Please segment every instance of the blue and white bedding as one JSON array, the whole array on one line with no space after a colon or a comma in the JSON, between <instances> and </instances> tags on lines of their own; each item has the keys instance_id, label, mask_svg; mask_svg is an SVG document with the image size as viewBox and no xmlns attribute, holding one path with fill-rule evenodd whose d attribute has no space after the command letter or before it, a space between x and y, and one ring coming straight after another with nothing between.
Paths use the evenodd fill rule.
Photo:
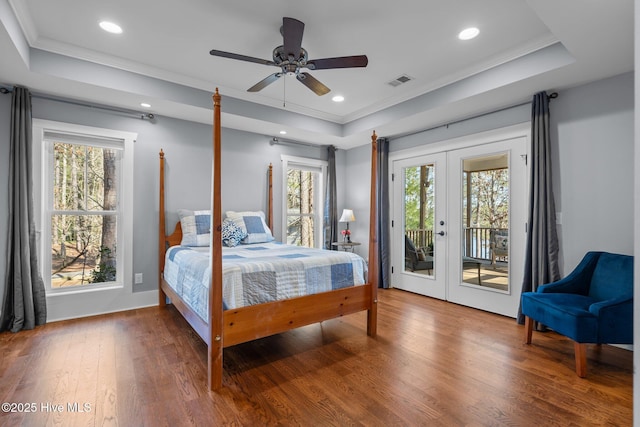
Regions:
<instances>
[{"instance_id":1,"label":"blue and white bedding","mask_svg":"<svg viewBox=\"0 0 640 427\"><path fill-rule=\"evenodd\" d=\"M272 242L232 247L223 247L223 292L224 308L229 309L296 297L364 284L367 267L365 261L355 253L312 249ZM197 247L173 246L167 251L165 264L164 277L166 281L196 313L204 319L208 320L208 290L210 278L209 247Z\"/></svg>"}]
</instances>

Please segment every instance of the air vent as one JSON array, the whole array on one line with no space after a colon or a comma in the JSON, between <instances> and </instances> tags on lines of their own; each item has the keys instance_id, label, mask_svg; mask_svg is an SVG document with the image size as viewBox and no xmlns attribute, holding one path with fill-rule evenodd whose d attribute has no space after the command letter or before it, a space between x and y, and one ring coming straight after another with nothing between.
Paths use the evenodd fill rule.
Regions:
<instances>
[{"instance_id":1,"label":"air vent","mask_svg":"<svg viewBox=\"0 0 640 427\"><path fill-rule=\"evenodd\" d=\"M395 79L387 83L390 85L394 87L396 87L413 79L412 77L403 74Z\"/></svg>"}]
</instances>

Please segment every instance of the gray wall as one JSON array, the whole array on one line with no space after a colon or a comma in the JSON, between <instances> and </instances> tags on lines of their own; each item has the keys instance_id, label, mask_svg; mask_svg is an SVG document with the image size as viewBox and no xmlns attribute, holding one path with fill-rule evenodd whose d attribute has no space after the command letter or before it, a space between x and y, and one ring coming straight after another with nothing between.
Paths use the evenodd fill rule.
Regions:
<instances>
[{"instance_id":1,"label":"gray wall","mask_svg":"<svg viewBox=\"0 0 640 427\"><path fill-rule=\"evenodd\" d=\"M551 105L552 137L556 144L553 161L557 210L562 213L562 223L559 227L563 273L569 273L586 251L596 249L633 254L633 75L630 73L563 91ZM207 208L210 198L211 148L211 126L162 117L158 117L155 123L86 107L33 98L33 116L37 118L136 132L139 136L135 145L134 206L134 273L144 273L144 284L133 287L137 291L154 289L157 281L158 153L162 147L167 159L167 208L170 222L177 220L177 208ZM323 149L269 144L265 136L223 128L223 210L264 209L266 197L265 171L269 163L274 164L274 218L281 218L281 154L324 159L327 155ZM364 243L357 252L366 257L368 233L370 148L368 144L348 151L339 150L337 156L338 192L338 209L352 208L358 220L350 225L354 240ZM529 106L521 106L460 123L392 140L390 150L395 151L523 122L529 120ZM1 174L0 225L0 277L4 278L6 271L6 242L8 173ZM0 168L7 172L10 106L10 94L0 97ZM280 235L280 224L276 221L274 233ZM1 293L5 284L2 279L0 286Z\"/></svg>"},{"instance_id":2,"label":"gray wall","mask_svg":"<svg viewBox=\"0 0 640 427\"><path fill-rule=\"evenodd\" d=\"M212 128L208 125L157 116L154 122L112 112L33 97L33 117L37 118L138 133L134 153L134 196L133 273L143 273L144 284L134 286L134 293L157 288L158 208L159 179L158 175L159 151L164 149L166 160L166 178L167 231L172 231L179 209L207 209L210 205L211 190ZM274 165L274 216L281 219L282 187L282 172L280 158L282 154L320 159L326 159L326 149L288 145L269 145L267 136L223 128L223 210L266 210L267 189L266 174L269 163ZM6 271L6 244L8 172L0 174L0 208L0 257L0 277L4 278ZM11 95L1 95L0 100L0 169L7 171L9 151L9 127ZM345 151L337 151L338 176L343 175ZM280 236L281 222L275 221L274 234ZM4 280L0 280L0 293L4 292ZM339 187L339 200L342 193Z\"/></svg>"},{"instance_id":3,"label":"gray wall","mask_svg":"<svg viewBox=\"0 0 640 427\"><path fill-rule=\"evenodd\" d=\"M568 273L576 266L587 250L600 250L628 254L633 254L633 231L634 123L633 72L563 91L551 105L551 136L557 151L553 155L554 189L556 197L556 210L562 213L562 224L558 227L564 273Z\"/></svg>"},{"instance_id":4,"label":"gray wall","mask_svg":"<svg viewBox=\"0 0 640 427\"><path fill-rule=\"evenodd\" d=\"M601 250L629 254L633 254L633 139L634 89L633 72L559 92L559 97L551 102L551 135L554 146L552 163L554 172L554 189L558 213L562 211L562 224L558 228L561 245L561 269L563 274L568 274L588 250ZM396 151L529 121L530 117L530 105L524 105L462 122L391 140L390 151ZM356 240L365 242L368 235L368 218L365 213L369 210L368 181L360 178L369 174L370 160L369 147L359 147L346 152L346 175L349 185L345 188L347 198L360 219L353 227ZM367 254L364 245L359 253Z\"/></svg>"}]
</instances>

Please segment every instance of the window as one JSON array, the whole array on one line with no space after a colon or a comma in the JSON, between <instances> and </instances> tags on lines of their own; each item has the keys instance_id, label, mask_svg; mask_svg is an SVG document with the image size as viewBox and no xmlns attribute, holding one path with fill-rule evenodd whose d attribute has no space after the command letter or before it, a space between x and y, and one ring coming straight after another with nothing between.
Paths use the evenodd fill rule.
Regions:
<instances>
[{"instance_id":1,"label":"window","mask_svg":"<svg viewBox=\"0 0 640 427\"><path fill-rule=\"evenodd\" d=\"M322 247L322 204L323 184L327 165L325 161L311 159L282 156L284 177L283 176L284 190L284 216L283 229L285 235L283 239L286 243L300 246L313 247Z\"/></svg>"},{"instance_id":2,"label":"window","mask_svg":"<svg viewBox=\"0 0 640 427\"><path fill-rule=\"evenodd\" d=\"M131 262L125 261L125 257L132 258L131 239L132 188L124 183L131 182L133 134L61 123L34 120L34 160L38 151L42 167L40 179L40 213L41 234L40 245L43 276L48 293L53 293L114 287L122 287L130 274ZM125 232L128 228L129 240L125 240Z\"/></svg>"}]
</instances>

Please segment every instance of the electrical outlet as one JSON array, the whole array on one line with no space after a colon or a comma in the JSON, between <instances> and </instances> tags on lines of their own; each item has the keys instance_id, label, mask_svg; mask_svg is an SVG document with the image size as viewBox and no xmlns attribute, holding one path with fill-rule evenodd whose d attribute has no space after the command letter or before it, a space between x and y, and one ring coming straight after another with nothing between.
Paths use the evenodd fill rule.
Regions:
<instances>
[{"instance_id":1,"label":"electrical outlet","mask_svg":"<svg viewBox=\"0 0 640 427\"><path fill-rule=\"evenodd\" d=\"M142 284L143 282L143 273L137 273L135 274L134 283L137 284Z\"/></svg>"},{"instance_id":2,"label":"electrical outlet","mask_svg":"<svg viewBox=\"0 0 640 427\"><path fill-rule=\"evenodd\" d=\"M556 212L556 224L558 225L562 225L562 212Z\"/></svg>"}]
</instances>

